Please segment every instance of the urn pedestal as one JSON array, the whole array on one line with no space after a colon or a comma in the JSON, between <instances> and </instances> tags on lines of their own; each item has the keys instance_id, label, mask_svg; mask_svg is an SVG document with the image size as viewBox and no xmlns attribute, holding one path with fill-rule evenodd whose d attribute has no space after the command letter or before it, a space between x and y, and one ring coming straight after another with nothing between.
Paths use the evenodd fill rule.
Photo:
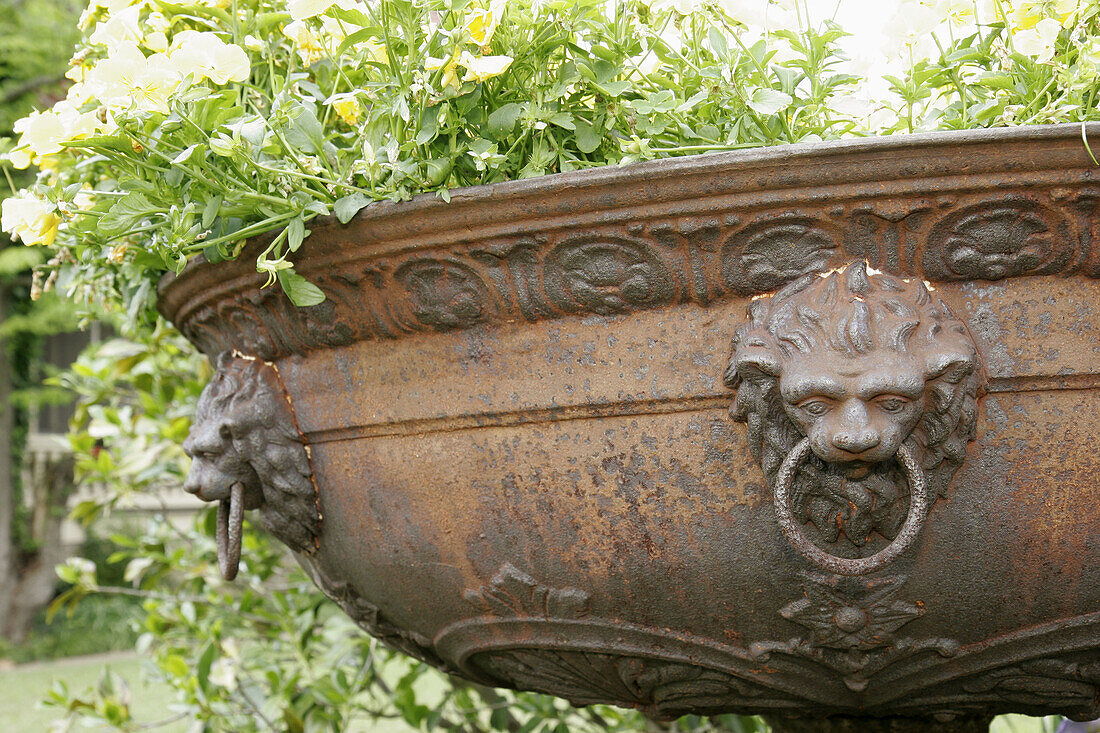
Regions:
<instances>
[{"instance_id":1,"label":"urn pedestal","mask_svg":"<svg viewBox=\"0 0 1100 733\"><path fill-rule=\"evenodd\" d=\"M433 197L370 206L348 225L316 223L296 269L327 293L324 304L297 309L256 274L247 252L231 263L194 263L160 287L160 310L220 366L204 397L188 448L196 458L189 489L223 505L221 542L231 555L241 512L256 507L264 524L293 549L321 588L367 631L403 651L479 683L554 693L575 702L636 706L657 717L732 712L764 714L781 730L978 730L1000 711L1100 718L1100 458L1093 441L1100 430L1100 174L1073 125L845 141L675 159L456 191L449 204Z\"/></svg>"}]
</instances>

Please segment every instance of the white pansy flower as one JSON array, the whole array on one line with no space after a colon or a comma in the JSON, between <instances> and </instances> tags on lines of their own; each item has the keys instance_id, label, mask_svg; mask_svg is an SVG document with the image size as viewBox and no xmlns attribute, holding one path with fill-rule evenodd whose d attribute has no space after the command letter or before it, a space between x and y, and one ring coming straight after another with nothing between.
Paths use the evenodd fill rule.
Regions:
<instances>
[{"instance_id":1,"label":"white pansy flower","mask_svg":"<svg viewBox=\"0 0 1100 733\"><path fill-rule=\"evenodd\" d=\"M923 57L930 54L935 48L932 34L941 21L941 15L934 9L916 2L906 2L883 26L884 41L883 52L889 57Z\"/></svg>"},{"instance_id":2,"label":"white pansy flower","mask_svg":"<svg viewBox=\"0 0 1100 733\"><path fill-rule=\"evenodd\" d=\"M154 54L147 58L133 43L120 45L108 58L101 61L88 73L86 84L96 98L110 110L125 109L133 105L138 109L168 114L168 99L180 85L181 77L168 56L163 53Z\"/></svg>"},{"instance_id":3,"label":"white pansy flower","mask_svg":"<svg viewBox=\"0 0 1100 733\"><path fill-rule=\"evenodd\" d=\"M11 160L18 168L25 168L31 162L42 164L42 157L58 154L64 149L62 143L85 139L95 134L99 126L99 120L94 112L80 113L72 102L66 99L56 103L52 109L45 112L35 112L17 121L13 126L14 131L20 135L16 148L18 155Z\"/></svg>"},{"instance_id":4,"label":"white pansy flower","mask_svg":"<svg viewBox=\"0 0 1100 733\"><path fill-rule=\"evenodd\" d=\"M287 7L293 21L299 21L322 14L334 4L336 0L290 0Z\"/></svg>"},{"instance_id":5,"label":"white pansy flower","mask_svg":"<svg viewBox=\"0 0 1100 733\"><path fill-rule=\"evenodd\" d=\"M304 21L298 20L288 24L282 29L282 33L292 41L303 63L308 66L325 58L326 50L317 35Z\"/></svg>"},{"instance_id":6,"label":"white pansy flower","mask_svg":"<svg viewBox=\"0 0 1100 733\"><path fill-rule=\"evenodd\" d=\"M223 85L230 81L242 81L248 78L251 70L251 65L245 50L234 44L224 42L214 33L189 30L179 34L174 38L172 48L169 53L172 64L181 77L192 74L196 81L206 78L218 85Z\"/></svg>"},{"instance_id":7,"label":"white pansy flower","mask_svg":"<svg viewBox=\"0 0 1100 733\"><path fill-rule=\"evenodd\" d=\"M168 38L163 32L155 31L146 35L143 40L143 45L150 50L156 52L164 52L168 50Z\"/></svg>"},{"instance_id":8,"label":"white pansy flower","mask_svg":"<svg viewBox=\"0 0 1100 733\"><path fill-rule=\"evenodd\" d=\"M1044 18L1031 27L1014 32L1011 37L1013 49L1031 57L1040 62L1046 62L1053 58L1055 51L1055 42L1061 29L1061 22L1052 18Z\"/></svg>"},{"instance_id":9,"label":"white pansy flower","mask_svg":"<svg viewBox=\"0 0 1100 733\"><path fill-rule=\"evenodd\" d=\"M107 20L97 24L89 39L92 44L103 45L110 50L128 42L138 43L142 38L143 34L139 17L141 6L132 6L120 11L111 13Z\"/></svg>"},{"instance_id":10,"label":"white pansy flower","mask_svg":"<svg viewBox=\"0 0 1100 733\"><path fill-rule=\"evenodd\" d=\"M718 0L718 4L725 14L734 20L746 26L757 28L762 28L768 25L775 27L775 18L768 17L779 9L769 7L770 3L766 0Z\"/></svg>"},{"instance_id":11,"label":"white pansy flower","mask_svg":"<svg viewBox=\"0 0 1100 733\"><path fill-rule=\"evenodd\" d=\"M650 4L651 9L659 12L670 8L682 15L687 15L703 8L706 3L701 0L653 0Z\"/></svg>"}]
</instances>

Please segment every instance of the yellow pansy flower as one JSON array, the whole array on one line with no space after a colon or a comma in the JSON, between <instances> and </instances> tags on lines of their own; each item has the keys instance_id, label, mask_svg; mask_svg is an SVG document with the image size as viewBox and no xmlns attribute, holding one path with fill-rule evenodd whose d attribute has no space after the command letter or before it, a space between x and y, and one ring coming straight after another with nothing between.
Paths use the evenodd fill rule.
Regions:
<instances>
[{"instance_id":1,"label":"yellow pansy flower","mask_svg":"<svg viewBox=\"0 0 1100 733\"><path fill-rule=\"evenodd\" d=\"M504 73L513 62L513 58L505 55L476 56L464 51L457 63L467 69L462 81L474 81L481 82Z\"/></svg>"},{"instance_id":2,"label":"yellow pansy flower","mask_svg":"<svg viewBox=\"0 0 1100 733\"><path fill-rule=\"evenodd\" d=\"M477 10L465 26L471 41L479 46L484 47L489 44L502 16L505 4L504 0L493 0L488 9Z\"/></svg>"},{"instance_id":3,"label":"yellow pansy flower","mask_svg":"<svg viewBox=\"0 0 1100 733\"><path fill-rule=\"evenodd\" d=\"M158 52L164 52L168 50L168 39L164 32L155 31L145 35L142 44L151 51Z\"/></svg>"},{"instance_id":4,"label":"yellow pansy flower","mask_svg":"<svg viewBox=\"0 0 1100 733\"><path fill-rule=\"evenodd\" d=\"M1040 62L1046 62L1053 58L1055 51L1055 43L1062 26L1059 20L1051 18L1044 18L1033 25L1023 30L1013 32L1011 37L1013 46L1017 51L1032 57Z\"/></svg>"},{"instance_id":5,"label":"yellow pansy flower","mask_svg":"<svg viewBox=\"0 0 1100 733\"><path fill-rule=\"evenodd\" d=\"M326 101L331 104L339 119L349 125L354 125L359 121L361 113L361 108L356 94L343 94L335 96Z\"/></svg>"},{"instance_id":6,"label":"yellow pansy flower","mask_svg":"<svg viewBox=\"0 0 1100 733\"><path fill-rule=\"evenodd\" d=\"M7 159L16 169L23 170L29 167L33 163L30 151L26 149L17 148L0 157L0 159Z\"/></svg>"},{"instance_id":7,"label":"yellow pansy flower","mask_svg":"<svg viewBox=\"0 0 1100 733\"><path fill-rule=\"evenodd\" d=\"M304 64L311 65L325 58L325 49L320 40L310 27L302 21L298 20L284 26L282 31L285 36L292 40L298 53Z\"/></svg>"},{"instance_id":8,"label":"yellow pansy flower","mask_svg":"<svg viewBox=\"0 0 1100 733\"><path fill-rule=\"evenodd\" d=\"M59 143L65 141L65 129L64 124L57 115L50 112L43 113L36 111L14 123L13 128L15 132L21 134L17 147L28 150L32 156L39 156L52 154L60 151L61 147Z\"/></svg>"},{"instance_id":9,"label":"yellow pansy flower","mask_svg":"<svg viewBox=\"0 0 1100 733\"><path fill-rule=\"evenodd\" d=\"M0 207L0 228L27 245L51 245L55 238L60 220L53 205L36 197L25 191L21 195L5 199Z\"/></svg>"},{"instance_id":10,"label":"yellow pansy flower","mask_svg":"<svg viewBox=\"0 0 1100 733\"><path fill-rule=\"evenodd\" d=\"M432 57L427 57L425 61L425 69L430 71L443 70L440 82L443 88L450 87L457 89L459 85L459 80L457 74L457 66L459 62L459 55L457 51L447 59L443 59Z\"/></svg>"}]
</instances>

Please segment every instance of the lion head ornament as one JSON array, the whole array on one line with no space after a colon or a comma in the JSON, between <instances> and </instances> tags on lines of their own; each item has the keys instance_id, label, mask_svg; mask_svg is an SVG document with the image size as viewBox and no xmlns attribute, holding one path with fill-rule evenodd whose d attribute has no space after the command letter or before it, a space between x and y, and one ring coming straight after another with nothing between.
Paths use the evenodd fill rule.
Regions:
<instances>
[{"instance_id":1,"label":"lion head ornament","mask_svg":"<svg viewBox=\"0 0 1100 733\"><path fill-rule=\"evenodd\" d=\"M749 446L777 497L782 488L792 526L808 530L813 545L830 544L832 552L860 558L866 546L890 541L915 522L937 495L943 495L975 432L979 370L977 349L965 327L923 281L874 273L862 261L829 273L807 275L769 296L756 297L749 306L747 321L736 333L724 383L738 392L730 414L748 425ZM910 512L917 486L923 494L917 512Z\"/></svg>"},{"instance_id":2,"label":"lion head ornament","mask_svg":"<svg viewBox=\"0 0 1100 733\"><path fill-rule=\"evenodd\" d=\"M315 553L320 527L318 501L308 449L304 444L289 399L273 366L255 358L244 357L226 352L219 356L215 375L199 397L194 424L182 448L194 460L183 488L206 501L220 501L224 507L235 492L238 518L243 509L260 508L263 527L293 550L307 554ZM225 520L219 519L219 532Z\"/></svg>"}]
</instances>

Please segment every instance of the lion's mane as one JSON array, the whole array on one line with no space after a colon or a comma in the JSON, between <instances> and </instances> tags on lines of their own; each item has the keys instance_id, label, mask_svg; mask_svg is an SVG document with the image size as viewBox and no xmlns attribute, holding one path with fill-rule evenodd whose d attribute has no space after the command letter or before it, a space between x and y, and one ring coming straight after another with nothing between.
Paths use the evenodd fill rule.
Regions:
<instances>
[{"instance_id":1,"label":"lion's mane","mask_svg":"<svg viewBox=\"0 0 1100 733\"><path fill-rule=\"evenodd\" d=\"M234 451L250 466L254 476L243 475L237 478L246 485L258 479L263 497L261 516L264 527L293 550L307 554L315 553L320 529L320 513L309 453L305 446L287 396L271 366L258 359L242 357L226 352L219 356L215 375L203 393L197 406L194 431L200 430L211 421L215 422L224 440L225 452Z\"/></svg>"},{"instance_id":2,"label":"lion's mane","mask_svg":"<svg viewBox=\"0 0 1100 733\"><path fill-rule=\"evenodd\" d=\"M977 417L978 363L976 348L963 323L954 317L947 305L918 278L905 279L869 272L865 263L858 262L824 275L808 274L771 295L754 298L748 309L748 320L734 335L732 354L723 378L727 386L738 391L730 413L735 420L746 422L750 449L761 465L770 486L784 458L804 436L786 414L778 384L785 363L797 354L836 352L852 357L890 350L915 356L925 364L926 411L906 441L917 455L934 495L946 495L947 485L964 458L968 441L974 438ZM815 486L827 483L828 466L814 456L805 465L795 488L795 503L827 534L831 534L807 504ZM891 538L898 527L887 527L884 534ZM863 541L848 534L856 545ZM835 529L827 540L835 539Z\"/></svg>"}]
</instances>

